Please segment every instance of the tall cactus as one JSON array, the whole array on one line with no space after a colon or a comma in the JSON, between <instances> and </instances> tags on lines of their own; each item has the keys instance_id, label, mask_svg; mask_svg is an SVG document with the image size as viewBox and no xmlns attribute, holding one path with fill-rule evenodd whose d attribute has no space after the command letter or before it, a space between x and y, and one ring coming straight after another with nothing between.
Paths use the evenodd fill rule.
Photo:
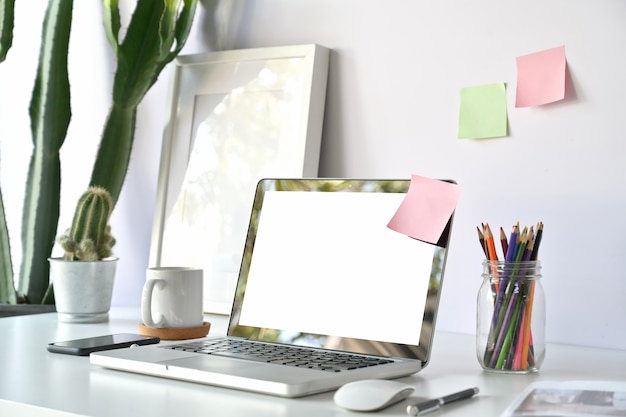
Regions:
<instances>
[{"instance_id":1,"label":"tall cactus","mask_svg":"<svg viewBox=\"0 0 626 417\"><path fill-rule=\"evenodd\" d=\"M9 236L4 209L2 194L0 188L0 303L9 303L13 304L17 302L17 295L15 289L13 278L13 269L10 248ZM12 45L14 21L14 0L0 0L0 63L5 60L8 52Z\"/></svg>"},{"instance_id":2,"label":"tall cactus","mask_svg":"<svg viewBox=\"0 0 626 417\"><path fill-rule=\"evenodd\" d=\"M104 0L104 24L108 39L117 59L117 65L113 87L113 102L106 121L92 174L90 184L106 188L110 193L115 204L119 196L129 164L134 137L137 107L149 89L156 81L163 68L177 56L187 40L193 21L198 0L139 0L132 15L122 43L119 38L121 27L118 0Z\"/></svg>"},{"instance_id":3,"label":"tall cactus","mask_svg":"<svg viewBox=\"0 0 626 417\"><path fill-rule=\"evenodd\" d=\"M59 151L65 139L71 117L70 98L70 90L67 65L68 49L72 18L73 0L49 0L44 19L38 65L35 82L29 109L32 139L34 146L27 177L22 223L22 260L18 292L30 303L40 303L48 286L49 265L47 259L51 254L57 231L60 200L60 164Z\"/></svg>"},{"instance_id":4,"label":"tall cactus","mask_svg":"<svg viewBox=\"0 0 626 417\"><path fill-rule=\"evenodd\" d=\"M108 191L100 187L89 187L87 191L81 196L77 204L71 227L64 234L59 237L59 242L65 253L64 259L68 260L95 261L111 256L111 249L116 240L111 236L108 222L113 208L113 201Z\"/></svg>"},{"instance_id":5,"label":"tall cactus","mask_svg":"<svg viewBox=\"0 0 626 417\"><path fill-rule=\"evenodd\" d=\"M1 191L0 194L0 303L4 303L15 304L17 301L17 295L15 289L13 277L13 269L10 248L9 237Z\"/></svg>"},{"instance_id":6,"label":"tall cactus","mask_svg":"<svg viewBox=\"0 0 626 417\"><path fill-rule=\"evenodd\" d=\"M15 0L0 0L0 62L4 61L8 52L12 45L14 21L14 8Z\"/></svg>"}]
</instances>

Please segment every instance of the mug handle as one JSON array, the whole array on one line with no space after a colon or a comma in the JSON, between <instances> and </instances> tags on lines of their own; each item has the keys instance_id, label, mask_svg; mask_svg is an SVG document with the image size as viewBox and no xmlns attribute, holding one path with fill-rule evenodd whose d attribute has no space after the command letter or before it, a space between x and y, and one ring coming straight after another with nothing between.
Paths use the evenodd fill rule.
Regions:
<instances>
[{"instance_id":1,"label":"mug handle","mask_svg":"<svg viewBox=\"0 0 626 417\"><path fill-rule=\"evenodd\" d=\"M153 322L152 311L152 298L154 287L158 286L159 290L165 286L165 281L158 279L148 279L143 288L142 294L141 311L142 315L142 319L145 325L152 328L157 328L163 326L164 318L161 313L157 313L157 320Z\"/></svg>"}]
</instances>

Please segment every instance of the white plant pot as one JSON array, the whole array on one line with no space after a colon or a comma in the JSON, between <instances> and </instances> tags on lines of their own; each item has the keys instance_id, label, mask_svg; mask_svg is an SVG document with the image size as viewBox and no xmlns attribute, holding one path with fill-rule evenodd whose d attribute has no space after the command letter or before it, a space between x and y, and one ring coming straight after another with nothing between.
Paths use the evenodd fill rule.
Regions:
<instances>
[{"instance_id":1,"label":"white plant pot","mask_svg":"<svg viewBox=\"0 0 626 417\"><path fill-rule=\"evenodd\" d=\"M111 257L98 261L68 261L61 258L49 258L50 266L50 279L53 284L56 308L59 321L73 323L94 323L108 321L108 313L110 309L114 281L118 258Z\"/></svg>"}]
</instances>

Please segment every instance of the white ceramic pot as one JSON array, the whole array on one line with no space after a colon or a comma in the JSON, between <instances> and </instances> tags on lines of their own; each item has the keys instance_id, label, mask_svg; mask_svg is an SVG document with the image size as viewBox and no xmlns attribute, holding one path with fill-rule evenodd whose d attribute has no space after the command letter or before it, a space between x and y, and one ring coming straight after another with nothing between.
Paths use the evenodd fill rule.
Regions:
<instances>
[{"instance_id":1,"label":"white ceramic pot","mask_svg":"<svg viewBox=\"0 0 626 417\"><path fill-rule=\"evenodd\" d=\"M68 261L61 258L49 258L50 266L50 279L53 284L56 308L59 321L74 323L94 323L108 321L108 313L110 309L114 281L118 258L111 257L98 261Z\"/></svg>"}]
</instances>

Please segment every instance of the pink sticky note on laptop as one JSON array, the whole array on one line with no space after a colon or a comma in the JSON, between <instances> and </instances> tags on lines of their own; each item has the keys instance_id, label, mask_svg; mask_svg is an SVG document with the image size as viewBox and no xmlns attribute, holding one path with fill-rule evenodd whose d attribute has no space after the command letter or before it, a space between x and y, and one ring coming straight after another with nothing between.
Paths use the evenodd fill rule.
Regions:
<instances>
[{"instance_id":1,"label":"pink sticky note on laptop","mask_svg":"<svg viewBox=\"0 0 626 417\"><path fill-rule=\"evenodd\" d=\"M387 225L390 229L416 239L430 243L437 244L456 207L460 194L460 187L456 184L424 177L412 175L410 184L407 194L396 212Z\"/></svg>"},{"instance_id":2,"label":"pink sticky note on laptop","mask_svg":"<svg viewBox=\"0 0 626 417\"><path fill-rule=\"evenodd\" d=\"M516 58L517 68L518 73L517 78L516 101L515 107L524 107L541 105L561 100L565 98L566 79L566 66L567 66L564 46L558 47L522 56Z\"/></svg>"}]
</instances>

